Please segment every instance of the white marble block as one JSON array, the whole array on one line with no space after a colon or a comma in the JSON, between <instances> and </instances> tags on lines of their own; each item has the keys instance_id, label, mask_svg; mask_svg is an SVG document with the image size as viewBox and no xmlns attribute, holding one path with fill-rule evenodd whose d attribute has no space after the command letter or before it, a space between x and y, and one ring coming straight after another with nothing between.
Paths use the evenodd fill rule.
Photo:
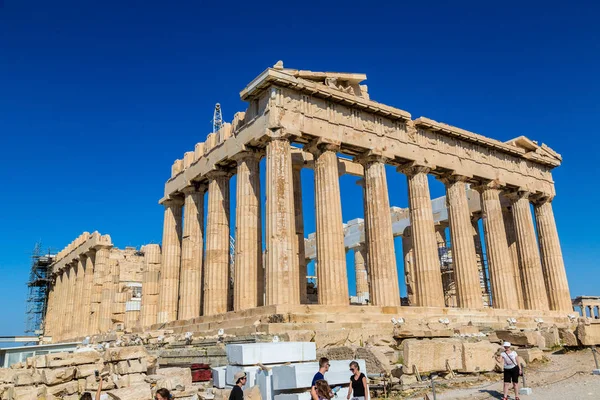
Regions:
<instances>
[{"instance_id":1,"label":"white marble block","mask_svg":"<svg viewBox=\"0 0 600 400\"><path fill-rule=\"evenodd\" d=\"M212 374L213 386L221 389L225 388L226 384L226 367L222 366L220 367L215 367L211 368L212 372Z\"/></svg>"},{"instance_id":2,"label":"white marble block","mask_svg":"<svg viewBox=\"0 0 600 400\"><path fill-rule=\"evenodd\" d=\"M254 365L259 363L264 364L272 364L292 362L299 362L312 361L316 360L316 347L314 342L280 342L276 343L261 343L231 344L226 346L228 363L234 365Z\"/></svg>"},{"instance_id":3,"label":"white marble block","mask_svg":"<svg viewBox=\"0 0 600 400\"><path fill-rule=\"evenodd\" d=\"M274 400L311 400L311 396L310 391L299 393L284 393L278 394L274 396ZM335 395L331 400L346 400L348 395L349 387L342 387Z\"/></svg>"},{"instance_id":4,"label":"white marble block","mask_svg":"<svg viewBox=\"0 0 600 400\"><path fill-rule=\"evenodd\" d=\"M317 362L309 363L296 364L274 367L272 381L274 390L282 390L306 388L311 388L312 380L319 367ZM331 360L329 371L324 374L325 380L332 386L349 383L352 374L349 370L349 363L353 360ZM367 375L365 360L356 360L360 367L361 372Z\"/></svg>"},{"instance_id":5,"label":"white marble block","mask_svg":"<svg viewBox=\"0 0 600 400\"><path fill-rule=\"evenodd\" d=\"M247 379L243 389L246 389L255 385L256 383L256 377L258 372L261 368L254 366L246 366L228 365L226 368L226 377L225 381L227 385L235 385L235 374L240 371L244 371L247 375Z\"/></svg>"}]
</instances>

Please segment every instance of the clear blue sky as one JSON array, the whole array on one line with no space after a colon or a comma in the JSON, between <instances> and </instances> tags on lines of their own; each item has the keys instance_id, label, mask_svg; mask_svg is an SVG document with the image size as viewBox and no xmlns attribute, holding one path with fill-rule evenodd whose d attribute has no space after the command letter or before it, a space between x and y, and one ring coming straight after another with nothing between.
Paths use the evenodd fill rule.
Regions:
<instances>
[{"instance_id":1,"label":"clear blue sky","mask_svg":"<svg viewBox=\"0 0 600 400\"><path fill-rule=\"evenodd\" d=\"M221 102L228 122L236 111L246 110L238 92L253 78L280 59L290 68L366 73L372 99L409 111L415 118L422 115L502 140L524 135L547 144L563 155L565 163L554 171L557 194L554 204L572 295L598 294L600 236L597 205L599 196L596 134L600 107L600 31L598 2L404 2L293 2L121 1L0 1L0 254L1 334L19 334L23 330L29 255L37 240L45 246L60 249L83 231L109 233L118 247L161 241L163 209L157 203L173 162L208 134L214 103ZM343 177L344 220L362 216L362 199L353 178ZM388 177L392 205L407 206L405 178L391 170ZM305 175L305 210L313 206L309 171ZM432 181L432 196L443 196L443 185ZM313 216L306 216L307 231L314 230Z\"/></svg>"}]
</instances>

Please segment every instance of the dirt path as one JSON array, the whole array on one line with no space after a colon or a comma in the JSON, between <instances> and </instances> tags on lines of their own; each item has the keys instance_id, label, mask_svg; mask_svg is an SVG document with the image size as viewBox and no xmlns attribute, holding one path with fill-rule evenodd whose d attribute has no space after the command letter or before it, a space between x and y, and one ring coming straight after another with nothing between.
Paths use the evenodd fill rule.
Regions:
<instances>
[{"instance_id":1,"label":"dirt path","mask_svg":"<svg viewBox=\"0 0 600 400\"><path fill-rule=\"evenodd\" d=\"M595 376L590 373L595 368L592 354L590 349L562 354L549 354L550 362L539 365L535 365L526 370L527 386L533 389L532 396L519 396L524 400L558 399L563 400L600 399L600 376ZM474 399L478 400L489 399L502 399L502 382L490 382L490 383L478 385L472 388L460 389L451 389L437 394L437 400ZM515 399L512 391L508 393L510 399Z\"/></svg>"}]
</instances>

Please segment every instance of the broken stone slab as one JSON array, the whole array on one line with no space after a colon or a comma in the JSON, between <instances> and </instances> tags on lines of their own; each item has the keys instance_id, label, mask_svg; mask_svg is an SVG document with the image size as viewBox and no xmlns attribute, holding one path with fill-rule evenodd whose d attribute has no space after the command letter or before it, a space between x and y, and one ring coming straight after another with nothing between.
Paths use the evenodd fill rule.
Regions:
<instances>
[{"instance_id":1,"label":"broken stone slab","mask_svg":"<svg viewBox=\"0 0 600 400\"><path fill-rule=\"evenodd\" d=\"M545 346L545 341L543 337L539 331L518 331L500 330L495 332L501 341L509 341L512 345L521 346L534 346L542 348L546 347Z\"/></svg>"},{"instance_id":2,"label":"broken stone slab","mask_svg":"<svg viewBox=\"0 0 600 400\"><path fill-rule=\"evenodd\" d=\"M357 358L364 359L366 364L366 368L372 373L381 373L390 374L392 366L389 359L379 347L371 346L366 347L361 347L357 348L356 352L355 357L349 357L349 359Z\"/></svg>"},{"instance_id":3,"label":"broken stone slab","mask_svg":"<svg viewBox=\"0 0 600 400\"><path fill-rule=\"evenodd\" d=\"M403 349L404 367L404 373L412 373L413 365L417 367L420 373L426 372L447 370L446 362L447 360L452 370L458 370L463 368L463 357L462 353L463 349L462 341L458 339L426 339L422 340L412 339L407 339L402 342Z\"/></svg>"},{"instance_id":4,"label":"broken stone slab","mask_svg":"<svg viewBox=\"0 0 600 400\"><path fill-rule=\"evenodd\" d=\"M478 342L463 342L462 347L462 366L458 371L464 373L487 372L495 370L496 364L495 355L499 347L495 344L490 343L486 341L482 341Z\"/></svg>"},{"instance_id":5,"label":"broken stone slab","mask_svg":"<svg viewBox=\"0 0 600 400\"><path fill-rule=\"evenodd\" d=\"M317 359L325 357L331 360L342 360L351 359L355 358L355 354L356 350L350 347L346 346L342 346L338 347L332 347L321 349L317 349Z\"/></svg>"},{"instance_id":6,"label":"broken stone slab","mask_svg":"<svg viewBox=\"0 0 600 400\"><path fill-rule=\"evenodd\" d=\"M309 342L279 342L277 343L258 343L236 344L228 344L226 347L228 363L235 365L276 364L290 362L299 362L312 361L316 360L316 348L315 343Z\"/></svg>"},{"instance_id":7,"label":"broken stone slab","mask_svg":"<svg viewBox=\"0 0 600 400\"><path fill-rule=\"evenodd\" d=\"M566 328L559 328L559 336L563 345L563 346L570 347L576 347L579 345L575 334L572 329Z\"/></svg>"},{"instance_id":8,"label":"broken stone slab","mask_svg":"<svg viewBox=\"0 0 600 400\"><path fill-rule=\"evenodd\" d=\"M530 363L535 360L540 360L540 361L544 359L544 355L542 350L538 348L527 348L523 349L517 349L516 351L518 355L521 359L527 363Z\"/></svg>"},{"instance_id":9,"label":"broken stone slab","mask_svg":"<svg viewBox=\"0 0 600 400\"><path fill-rule=\"evenodd\" d=\"M544 337L545 343L546 348L550 348L556 347L561 345L561 342L559 333L558 328L554 326L555 327L549 327L551 328L541 330L541 335Z\"/></svg>"},{"instance_id":10,"label":"broken stone slab","mask_svg":"<svg viewBox=\"0 0 600 400\"><path fill-rule=\"evenodd\" d=\"M68 382L52 386L45 386L45 394L47 398L63 398L69 395L77 394L79 389L79 385L77 381Z\"/></svg>"},{"instance_id":11,"label":"broken stone slab","mask_svg":"<svg viewBox=\"0 0 600 400\"><path fill-rule=\"evenodd\" d=\"M15 372L15 370L6 368L0 368L0 383L11 384L13 383L13 379Z\"/></svg>"},{"instance_id":12,"label":"broken stone slab","mask_svg":"<svg viewBox=\"0 0 600 400\"><path fill-rule=\"evenodd\" d=\"M13 376L13 382L15 386L28 386L37 384L42 383L42 378L40 373L34 370L30 369L28 370L18 370Z\"/></svg>"},{"instance_id":13,"label":"broken stone slab","mask_svg":"<svg viewBox=\"0 0 600 400\"><path fill-rule=\"evenodd\" d=\"M397 330L394 334L395 339L417 338L449 338L454 335L454 331L450 329L430 330L419 330L408 329L404 330Z\"/></svg>"},{"instance_id":14,"label":"broken stone slab","mask_svg":"<svg viewBox=\"0 0 600 400\"><path fill-rule=\"evenodd\" d=\"M581 344L585 346L600 345L600 320L599 323L582 324L580 323L577 327L575 333L577 338Z\"/></svg>"},{"instance_id":15,"label":"broken stone slab","mask_svg":"<svg viewBox=\"0 0 600 400\"><path fill-rule=\"evenodd\" d=\"M54 385L67 382L75 379L76 373L76 367L61 367L59 368L50 368L42 369L41 372L43 382L47 385Z\"/></svg>"},{"instance_id":16,"label":"broken stone slab","mask_svg":"<svg viewBox=\"0 0 600 400\"><path fill-rule=\"evenodd\" d=\"M148 384L144 384L142 385L137 385L126 388L111 390L107 392L110 399L121 400L145 400L152 399L152 393Z\"/></svg>"},{"instance_id":17,"label":"broken stone slab","mask_svg":"<svg viewBox=\"0 0 600 400\"><path fill-rule=\"evenodd\" d=\"M14 400L30 400L30 399L34 400L40 398L45 398L45 386L23 386L21 387L12 387L9 391L7 398Z\"/></svg>"},{"instance_id":18,"label":"broken stone slab","mask_svg":"<svg viewBox=\"0 0 600 400\"><path fill-rule=\"evenodd\" d=\"M160 368L156 371L156 375L163 377L158 379L156 383L158 387L164 387L170 390L180 386L184 388L189 388L192 386L192 382L191 369L187 368L170 367L168 368Z\"/></svg>"},{"instance_id":19,"label":"broken stone slab","mask_svg":"<svg viewBox=\"0 0 600 400\"><path fill-rule=\"evenodd\" d=\"M104 363L98 362L100 363L93 364L89 364L81 365L77 366L76 377L77 378L85 378L91 375L94 375L96 370L97 371L101 374L104 370L105 372L105 367Z\"/></svg>"},{"instance_id":20,"label":"broken stone slab","mask_svg":"<svg viewBox=\"0 0 600 400\"><path fill-rule=\"evenodd\" d=\"M310 388L312 384L312 380L319 367L317 362L306 363L278 366L273 368L272 382L274 390L281 390ZM329 371L325 373L325 378L331 386L348 383L350 378L349 368L349 364L352 360L331 360ZM354 360L357 361L362 372L367 376L367 370L365 360Z\"/></svg>"},{"instance_id":21,"label":"broken stone slab","mask_svg":"<svg viewBox=\"0 0 600 400\"><path fill-rule=\"evenodd\" d=\"M134 373L130 374L118 376L118 379L114 379L117 388L123 388L137 385L145 383L146 374L140 373Z\"/></svg>"},{"instance_id":22,"label":"broken stone slab","mask_svg":"<svg viewBox=\"0 0 600 400\"><path fill-rule=\"evenodd\" d=\"M146 373L147 369L147 363L145 357L140 359L132 359L120 361L114 364L114 370L117 374L122 375L138 373Z\"/></svg>"},{"instance_id":23,"label":"broken stone slab","mask_svg":"<svg viewBox=\"0 0 600 400\"><path fill-rule=\"evenodd\" d=\"M85 390L90 391L95 391L98 389L99 383L96 379L94 375L90 375L85 378ZM116 388L116 385L114 381L112 376L109 376L104 379L102 387L103 387L103 390L110 390Z\"/></svg>"},{"instance_id":24,"label":"broken stone slab","mask_svg":"<svg viewBox=\"0 0 600 400\"><path fill-rule=\"evenodd\" d=\"M102 358L100 353L94 350L90 351L75 353L52 353L46 355L46 363L48 368L63 367L77 365L88 364L92 364L97 362L101 360Z\"/></svg>"},{"instance_id":25,"label":"broken stone slab","mask_svg":"<svg viewBox=\"0 0 600 400\"><path fill-rule=\"evenodd\" d=\"M126 360L135 359L139 359L144 358L149 356L147 350L142 346L131 346L129 347L109 348L106 352L106 356L107 360L112 362Z\"/></svg>"}]
</instances>

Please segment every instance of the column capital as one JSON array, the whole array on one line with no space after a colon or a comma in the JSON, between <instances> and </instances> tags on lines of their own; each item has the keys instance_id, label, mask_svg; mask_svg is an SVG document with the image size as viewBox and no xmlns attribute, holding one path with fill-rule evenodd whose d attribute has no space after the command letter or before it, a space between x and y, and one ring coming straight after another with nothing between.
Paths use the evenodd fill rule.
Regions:
<instances>
[{"instance_id":1,"label":"column capital","mask_svg":"<svg viewBox=\"0 0 600 400\"><path fill-rule=\"evenodd\" d=\"M508 191L504 193L505 197L513 202L517 201L521 199L525 199L530 200L531 196L531 192L525 190L517 189L519 190Z\"/></svg>"},{"instance_id":2,"label":"column capital","mask_svg":"<svg viewBox=\"0 0 600 400\"><path fill-rule=\"evenodd\" d=\"M533 194L529 197L533 204L537 206L542 205L546 203L550 203L554 200L554 195L551 195L543 193L535 193L537 194Z\"/></svg>"},{"instance_id":3,"label":"column capital","mask_svg":"<svg viewBox=\"0 0 600 400\"><path fill-rule=\"evenodd\" d=\"M264 156L264 150L256 148L245 147L244 150L237 153L230 158L239 165L242 161L252 157L258 161Z\"/></svg>"},{"instance_id":4,"label":"column capital","mask_svg":"<svg viewBox=\"0 0 600 400\"><path fill-rule=\"evenodd\" d=\"M382 153L376 150L369 150L359 155L355 156L355 161L363 166L363 167L374 162L386 163L389 159L382 154Z\"/></svg>"},{"instance_id":5,"label":"column capital","mask_svg":"<svg viewBox=\"0 0 600 400\"><path fill-rule=\"evenodd\" d=\"M476 184L472 185L471 188L481 193L486 190L490 189L495 190L504 190L506 187L504 183L498 180L483 180Z\"/></svg>"},{"instance_id":6,"label":"column capital","mask_svg":"<svg viewBox=\"0 0 600 400\"><path fill-rule=\"evenodd\" d=\"M202 183L200 183L192 182L191 185L185 187L180 191L185 195L197 193L203 193L207 190L207 185Z\"/></svg>"},{"instance_id":7,"label":"column capital","mask_svg":"<svg viewBox=\"0 0 600 400\"><path fill-rule=\"evenodd\" d=\"M82 254L82 256L86 256L84 257L89 258L95 255L96 251L94 248L90 248L89 250Z\"/></svg>"},{"instance_id":8,"label":"column capital","mask_svg":"<svg viewBox=\"0 0 600 400\"><path fill-rule=\"evenodd\" d=\"M472 179L472 176L468 176L457 174L454 172L449 172L437 177L438 180L446 185L450 185L459 182L465 182L465 183Z\"/></svg>"},{"instance_id":9,"label":"column capital","mask_svg":"<svg viewBox=\"0 0 600 400\"><path fill-rule=\"evenodd\" d=\"M221 169L214 169L205 174L205 176L209 181L220 178L229 178L233 175L232 172Z\"/></svg>"},{"instance_id":10,"label":"column capital","mask_svg":"<svg viewBox=\"0 0 600 400\"><path fill-rule=\"evenodd\" d=\"M416 175L420 173L424 173L426 174L435 169L435 165L425 162L410 161L406 163L402 164L397 167L397 172L402 173L408 176L412 176Z\"/></svg>"},{"instance_id":11,"label":"column capital","mask_svg":"<svg viewBox=\"0 0 600 400\"><path fill-rule=\"evenodd\" d=\"M339 152L341 146L341 142L322 138L316 138L304 146L304 150L312 154L316 157L324 152L328 151Z\"/></svg>"},{"instance_id":12,"label":"column capital","mask_svg":"<svg viewBox=\"0 0 600 400\"><path fill-rule=\"evenodd\" d=\"M162 203L165 208L176 206L183 206L183 198L182 198L178 196L176 197L171 197L163 201L163 203Z\"/></svg>"}]
</instances>

